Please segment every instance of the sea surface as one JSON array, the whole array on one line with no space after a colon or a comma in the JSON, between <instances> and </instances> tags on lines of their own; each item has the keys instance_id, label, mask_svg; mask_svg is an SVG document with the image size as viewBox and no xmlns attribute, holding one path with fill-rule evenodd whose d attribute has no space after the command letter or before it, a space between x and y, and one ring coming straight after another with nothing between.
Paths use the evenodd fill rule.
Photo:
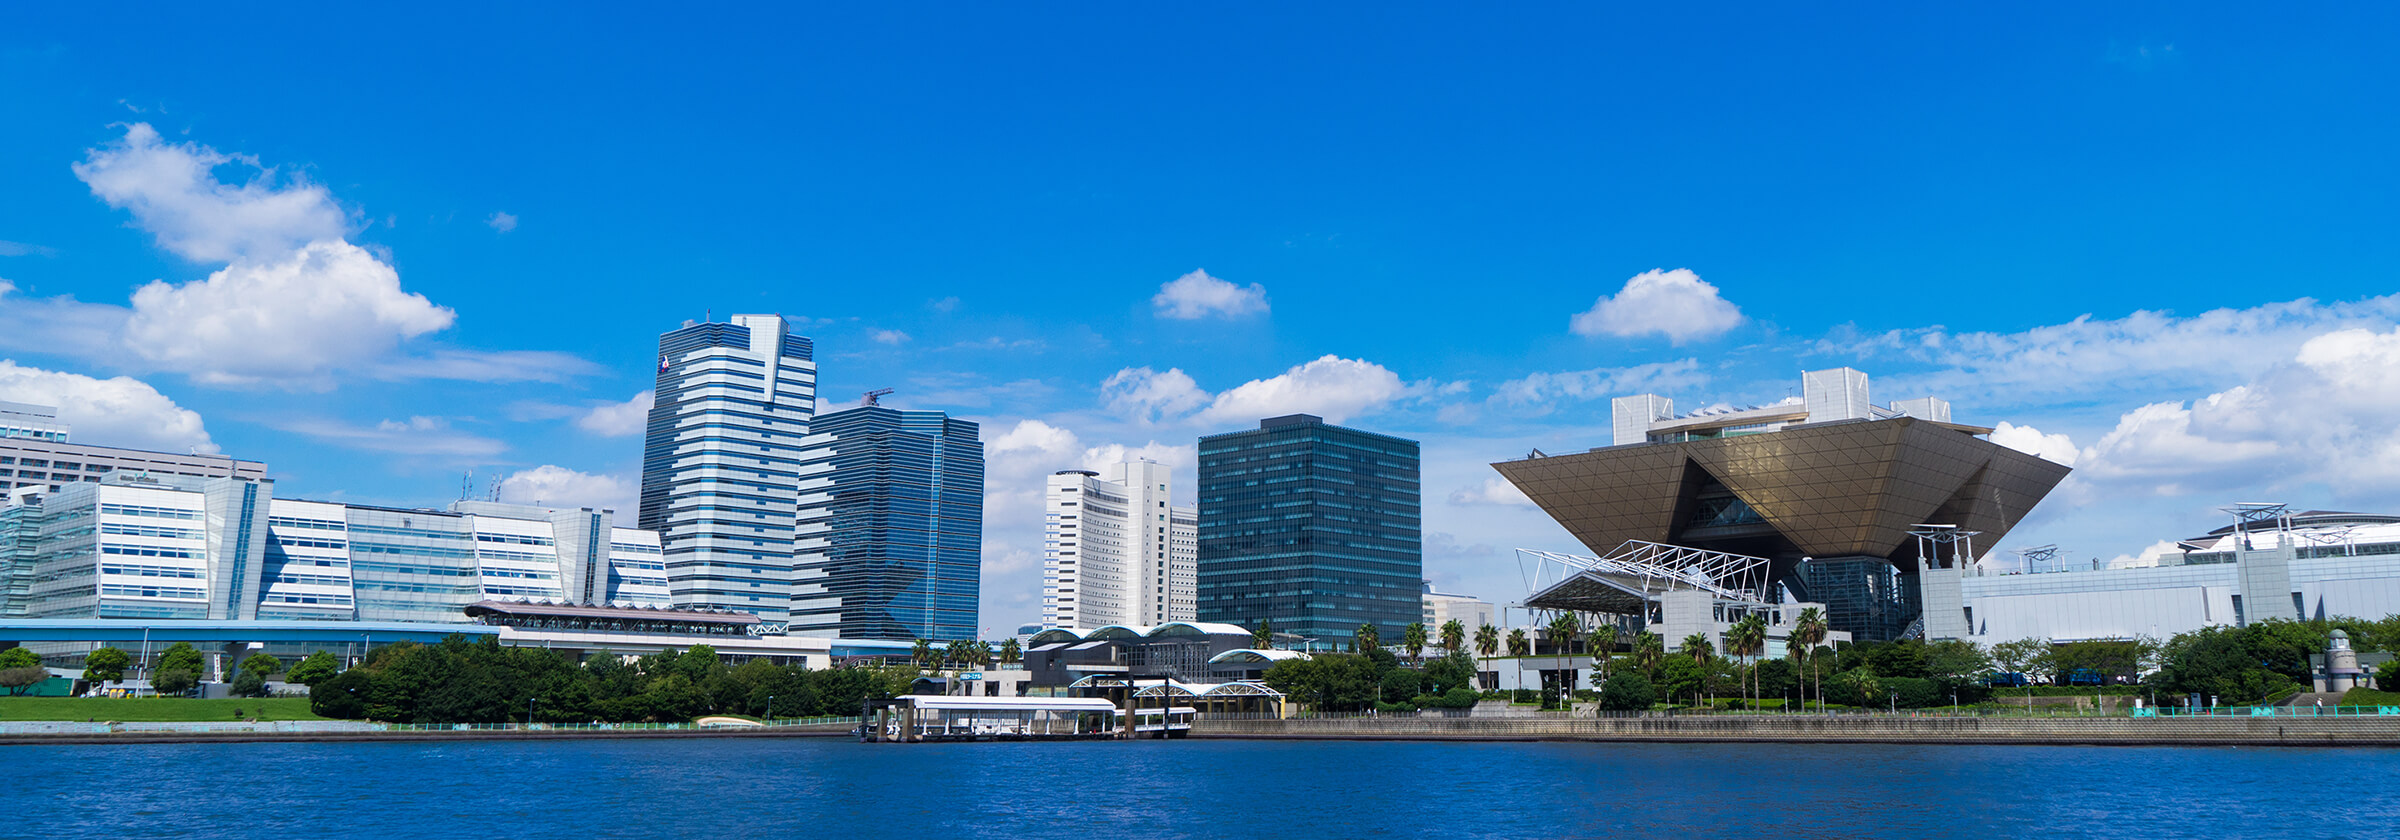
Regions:
<instances>
[{"instance_id":1,"label":"sea surface","mask_svg":"<svg viewBox=\"0 0 2400 840\"><path fill-rule=\"evenodd\" d=\"M730 738L587 741L0 746L0 837L385 838L854 838L858 840L1008 837L1067 838L1608 838L2249 837L2400 837L2400 749L1224 741L866 745L842 739Z\"/></svg>"}]
</instances>

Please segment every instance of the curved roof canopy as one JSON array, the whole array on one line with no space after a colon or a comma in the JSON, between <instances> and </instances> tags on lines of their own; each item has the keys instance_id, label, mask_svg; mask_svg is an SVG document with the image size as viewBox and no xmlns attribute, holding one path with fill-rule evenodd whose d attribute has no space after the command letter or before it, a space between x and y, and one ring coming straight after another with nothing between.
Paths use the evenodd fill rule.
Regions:
<instances>
[{"instance_id":1,"label":"curved roof canopy","mask_svg":"<svg viewBox=\"0 0 2400 840\"><path fill-rule=\"evenodd\" d=\"M1211 658L1208 664L1251 664L1270 663L1294 659L1307 659L1309 655L1300 651L1247 649L1228 650Z\"/></svg>"}]
</instances>

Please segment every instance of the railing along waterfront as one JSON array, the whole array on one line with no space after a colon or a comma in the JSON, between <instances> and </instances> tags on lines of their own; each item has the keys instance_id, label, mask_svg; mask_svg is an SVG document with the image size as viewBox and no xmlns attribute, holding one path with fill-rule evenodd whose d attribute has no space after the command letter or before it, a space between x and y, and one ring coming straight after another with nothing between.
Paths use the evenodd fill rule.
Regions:
<instances>
[{"instance_id":1,"label":"railing along waterfront","mask_svg":"<svg viewBox=\"0 0 2400 840\"><path fill-rule=\"evenodd\" d=\"M778 719L747 724L645 723L394 723L337 720L110 722L44 721L0 721L0 735L185 734L318 734L425 733L435 732L548 733L740 732L852 730L865 722L861 717L849 716Z\"/></svg>"},{"instance_id":2,"label":"railing along waterfront","mask_svg":"<svg viewBox=\"0 0 2400 840\"><path fill-rule=\"evenodd\" d=\"M2320 707L2222 706L2195 710L2173 707L2122 708L2108 711L2051 707L2021 708L1974 707L1890 710L1838 709L1808 711L1673 709L1622 711L1512 709L1500 712L1437 710L1418 712L1299 712L1284 717L1269 713L1211 713L1202 716L1209 720L1482 720L1655 719L1674 718L1811 719L2028 718L2032 719L2163 718L2220 717L2231 718L2400 717L2400 706L2332 706Z\"/></svg>"}]
</instances>

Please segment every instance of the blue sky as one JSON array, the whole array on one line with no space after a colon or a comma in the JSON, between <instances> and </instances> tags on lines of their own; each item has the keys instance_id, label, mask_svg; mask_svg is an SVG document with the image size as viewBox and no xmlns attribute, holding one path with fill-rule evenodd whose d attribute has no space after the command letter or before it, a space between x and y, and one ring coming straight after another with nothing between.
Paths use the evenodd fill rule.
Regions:
<instances>
[{"instance_id":1,"label":"blue sky","mask_svg":"<svg viewBox=\"0 0 2400 840\"><path fill-rule=\"evenodd\" d=\"M2058 542L2071 557L2127 558L2218 523L2223 503L2264 498L2315 507L2400 511L2400 243L2393 10L2372 4L2262 13L2236 5L2138 3L1987 11L1860 6L1624 10L1523 6L1502 13L1326 4L1171 12L1117 7L717 10L424 8L404 18L303 6L242 12L172 6L98 20L71 4L8 11L0 43L0 398L62 403L84 442L221 451L271 462L285 496L431 506L455 498L465 469L514 499L628 504L638 476L638 416L658 333L688 318L767 310L806 320L829 407L893 386L892 405L946 409L983 423L992 462L984 626L995 633L1038 615L1038 476L1136 452L1188 467L1194 437L1297 409L1425 442L1429 575L1445 588L1510 601L1524 589L1509 548L1581 548L1497 483L1488 461L1604 443L1608 396L1655 389L1689 408L1781 399L1803 369L1851 364L1873 374L1877 401L1936 394L2010 443L2076 464L2077 474L2000 549Z\"/></svg>"}]
</instances>

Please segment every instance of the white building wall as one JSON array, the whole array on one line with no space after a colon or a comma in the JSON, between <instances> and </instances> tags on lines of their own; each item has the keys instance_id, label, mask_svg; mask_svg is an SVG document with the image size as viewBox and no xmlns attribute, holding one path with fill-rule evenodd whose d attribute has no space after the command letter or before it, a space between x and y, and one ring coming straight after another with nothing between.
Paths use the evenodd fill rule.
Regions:
<instances>
[{"instance_id":1,"label":"white building wall","mask_svg":"<svg viewBox=\"0 0 2400 840\"><path fill-rule=\"evenodd\" d=\"M612 575L609 603L620 606L665 607L671 603L669 584L666 574L658 535L654 532L632 528L616 527L611 529L609 557Z\"/></svg>"},{"instance_id":2,"label":"white building wall","mask_svg":"<svg viewBox=\"0 0 2400 840\"><path fill-rule=\"evenodd\" d=\"M1138 461L1112 465L1108 478L1073 470L1050 475L1044 493L1044 554L1043 623L1045 627L1095 628L1112 624L1148 625L1196 619L1197 517L1193 507L1173 505L1172 469L1156 462Z\"/></svg>"},{"instance_id":3,"label":"white building wall","mask_svg":"<svg viewBox=\"0 0 2400 840\"><path fill-rule=\"evenodd\" d=\"M271 620L350 620L357 617L345 510L342 504L279 499L270 504L268 566L260 595L259 618Z\"/></svg>"},{"instance_id":4,"label":"white building wall","mask_svg":"<svg viewBox=\"0 0 2400 840\"><path fill-rule=\"evenodd\" d=\"M1803 372L1803 399L1809 422L1818 423L1840 420L1871 418L1873 409L1869 397L1868 376L1860 371L1846 367L1826 370Z\"/></svg>"}]
</instances>

